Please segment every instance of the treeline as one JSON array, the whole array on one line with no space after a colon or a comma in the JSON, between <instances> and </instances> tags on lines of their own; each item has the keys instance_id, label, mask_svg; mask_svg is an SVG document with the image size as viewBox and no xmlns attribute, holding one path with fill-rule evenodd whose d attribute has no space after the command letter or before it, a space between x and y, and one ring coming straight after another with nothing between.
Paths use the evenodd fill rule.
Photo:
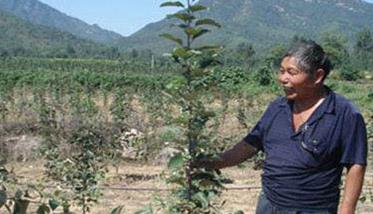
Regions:
<instances>
[{"instance_id":1,"label":"treeline","mask_svg":"<svg viewBox=\"0 0 373 214\"><path fill-rule=\"evenodd\" d=\"M5 47L0 47L0 57L5 58L9 57L13 57L52 58L83 58L106 59L116 59L120 58L121 54L117 48L111 47L107 47L102 45L98 45L92 42L88 42L84 44L80 44L72 45L67 42L65 44L61 44L55 47L29 47L22 45L17 44L9 45L5 44Z\"/></svg>"},{"instance_id":2,"label":"treeline","mask_svg":"<svg viewBox=\"0 0 373 214\"><path fill-rule=\"evenodd\" d=\"M338 71L338 77L344 80L354 80L365 77L370 78L373 71L373 34L369 29L365 29L356 34L356 38L354 42L349 41L344 35L338 32L326 32L321 34L317 42L320 43L332 61L334 70ZM284 43L280 43L274 46L265 53L257 53L253 44L242 42L237 45L236 48L226 50L223 58L225 63L225 64L241 66L248 68L261 66L268 63L271 67L276 69L280 64L282 55L283 55L289 45L300 40L306 40L310 38L300 36L294 36L291 41L288 42L289 44Z\"/></svg>"},{"instance_id":3,"label":"treeline","mask_svg":"<svg viewBox=\"0 0 373 214\"><path fill-rule=\"evenodd\" d=\"M30 52L19 50L12 53L0 48L1 69L10 70L25 70L46 69L57 71L85 70L93 72L112 72L159 73L171 73L178 69L170 57L155 53L149 49L142 50L132 49L126 52L121 52L115 48L98 49L94 51L83 54L77 52L73 47L70 46L48 55L47 52L37 55ZM335 78L352 81L361 78L371 79L373 68L373 34L369 29L365 29L356 34L355 41L351 42L342 34L338 32L326 32L321 34L317 42L321 44L333 62ZM301 36L295 36L287 43L279 43L268 50L263 52L258 51L253 44L246 42L240 42L233 48L226 48L221 50L219 61L221 67L237 67L248 73L257 72L266 70L267 73L278 69L282 56L290 44L308 38ZM207 62L210 60L207 56L204 60Z\"/></svg>"},{"instance_id":4,"label":"treeline","mask_svg":"<svg viewBox=\"0 0 373 214\"><path fill-rule=\"evenodd\" d=\"M154 71L160 72L163 71L168 71L172 70L171 65L170 60L165 58L157 60L152 66L151 61L140 60L130 59L126 60L92 59L84 59L80 58L76 59L62 58L42 58L20 57L7 57L1 59L0 69L12 71L13 70L38 70L43 69L55 71L65 71L67 72L76 70L80 70L94 72L110 72L129 73L133 72L140 73L148 73Z\"/></svg>"}]
</instances>

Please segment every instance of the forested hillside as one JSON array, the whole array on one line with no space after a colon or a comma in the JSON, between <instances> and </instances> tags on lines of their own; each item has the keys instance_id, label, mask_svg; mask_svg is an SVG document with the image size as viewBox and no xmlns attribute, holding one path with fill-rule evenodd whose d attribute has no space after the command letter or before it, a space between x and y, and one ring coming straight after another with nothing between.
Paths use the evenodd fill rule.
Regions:
<instances>
[{"instance_id":1,"label":"forested hillside","mask_svg":"<svg viewBox=\"0 0 373 214\"><path fill-rule=\"evenodd\" d=\"M58 31L58 30L39 25L34 25L28 22L7 13L0 11L0 55L5 56L22 56L45 57L98 57L109 56L111 52L115 52L115 50L95 43L87 40L81 39L69 33Z\"/></svg>"},{"instance_id":2,"label":"forested hillside","mask_svg":"<svg viewBox=\"0 0 373 214\"><path fill-rule=\"evenodd\" d=\"M103 29L97 25L90 25L76 18L71 17L39 1L35 0L0 0L0 10L5 11L30 22L34 24L42 25L55 28L61 31L68 32L78 37L91 40L97 42L105 43L109 43L113 41L121 38L122 36L117 33Z\"/></svg>"},{"instance_id":3,"label":"forested hillside","mask_svg":"<svg viewBox=\"0 0 373 214\"><path fill-rule=\"evenodd\" d=\"M276 44L285 42L297 35L315 39L319 39L326 32L337 32L346 36L349 41L353 41L357 32L365 28L373 30L373 4L368 3L361 0L236 0L232 1L218 0L201 0L200 3L209 7L209 9L204 15L212 17L224 26L217 32L210 35L200 41L201 42L211 41L229 47L233 47L243 42L249 43L254 45L255 49L264 50ZM169 20L162 20L162 21L150 24L128 38L123 38L117 43L124 51L133 48L159 50L163 52L169 50L170 44L159 38L158 35L169 30L171 21Z\"/></svg>"}]
</instances>

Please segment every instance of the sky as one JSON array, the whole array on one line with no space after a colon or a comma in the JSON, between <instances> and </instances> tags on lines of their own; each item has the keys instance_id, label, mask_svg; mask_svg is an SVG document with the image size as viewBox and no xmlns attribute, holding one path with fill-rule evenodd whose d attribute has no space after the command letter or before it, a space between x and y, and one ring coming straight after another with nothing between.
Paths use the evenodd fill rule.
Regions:
<instances>
[{"instance_id":1,"label":"sky","mask_svg":"<svg viewBox=\"0 0 373 214\"><path fill-rule=\"evenodd\" d=\"M90 24L97 24L102 28L114 31L124 36L128 36L145 26L147 24L158 21L165 18L166 14L171 13L173 9L167 8L160 8L159 5L166 0L106 0L108 1L100 0L38 0L70 16L77 18ZM373 0L364 0L368 2L373 3Z\"/></svg>"},{"instance_id":2,"label":"sky","mask_svg":"<svg viewBox=\"0 0 373 214\"><path fill-rule=\"evenodd\" d=\"M161 20L169 13L176 10L171 8L161 8L158 6L166 0L86 0L38 0L68 15L79 19L89 24L96 24L105 29L114 31L124 36L128 36L133 33L139 30L147 24Z\"/></svg>"}]
</instances>

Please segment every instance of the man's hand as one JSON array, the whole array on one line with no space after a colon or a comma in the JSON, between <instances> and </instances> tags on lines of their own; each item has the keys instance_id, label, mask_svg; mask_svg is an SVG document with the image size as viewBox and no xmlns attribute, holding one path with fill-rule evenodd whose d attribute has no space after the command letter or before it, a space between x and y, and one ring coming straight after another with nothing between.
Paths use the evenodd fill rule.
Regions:
<instances>
[{"instance_id":1,"label":"man's hand","mask_svg":"<svg viewBox=\"0 0 373 214\"><path fill-rule=\"evenodd\" d=\"M361 193L361 191L363 183L365 171L365 166L354 164L347 168L346 180L345 183L343 200L340 209L340 214L354 214L355 212L357 202Z\"/></svg>"},{"instance_id":2,"label":"man's hand","mask_svg":"<svg viewBox=\"0 0 373 214\"><path fill-rule=\"evenodd\" d=\"M192 163L193 167L200 167L212 169L219 169L223 168L237 165L252 157L257 153L257 149L243 141L241 141L241 142L237 144L232 148L226 151L219 156L219 158L215 159L208 159L200 160L195 163Z\"/></svg>"}]
</instances>

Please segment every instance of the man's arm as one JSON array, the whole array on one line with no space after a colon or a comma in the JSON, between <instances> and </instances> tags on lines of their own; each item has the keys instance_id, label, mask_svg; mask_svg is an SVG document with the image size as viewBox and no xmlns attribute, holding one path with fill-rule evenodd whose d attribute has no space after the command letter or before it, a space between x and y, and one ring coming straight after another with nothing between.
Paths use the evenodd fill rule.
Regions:
<instances>
[{"instance_id":1,"label":"man's arm","mask_svg":"<svg viewBox=\"0 0 373 214\"><path fill-rule=\"evenodd\" d=\"M241 142L237 144L232 148L226 151L219 156L219 158L210 160L202 160L198 161L197 166L198 167L203 167L213 169L219 169L223 168L237 165L252 157L258 152L256 148L250 145L244 141L242 140Z\"/></svg>"},{"instance_id":2,"label":"man's arm","mask_svg":"<svg viewBox=\"0 0 373 214\"><path fill-rule=\"evenodd\" d=\"M347 171L345 183L343 200L340 209L340 214L354 214L357 202L361 193L363 183L364 179L365 170L365 166L363 166L358 164L354 164L347 168Z\"/></svg>"}]
</instances>

